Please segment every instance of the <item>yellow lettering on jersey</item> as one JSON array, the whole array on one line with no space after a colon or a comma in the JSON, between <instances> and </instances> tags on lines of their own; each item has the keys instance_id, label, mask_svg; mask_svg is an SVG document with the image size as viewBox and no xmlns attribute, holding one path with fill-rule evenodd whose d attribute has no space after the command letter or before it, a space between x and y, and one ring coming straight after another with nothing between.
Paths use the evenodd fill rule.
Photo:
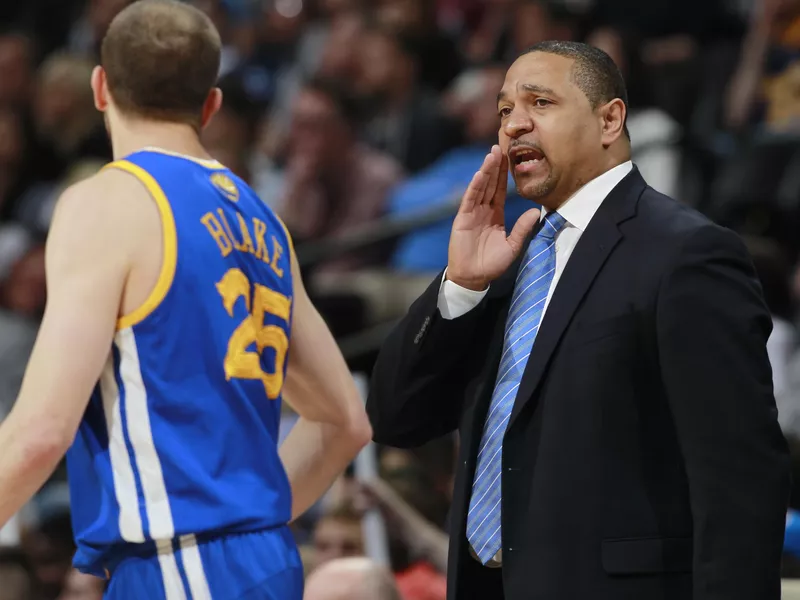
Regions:
<instances>
[{"instance_id":1,"label":"yellow lettering on jersey","mask_svg":"<svg viewBox=\"0 0 800 600\"><path fill-rule=\"evenodd\" d=\"M248 230L247 224L245 220L241 214L237 213L237 217L239 224L243 242L242 243L242 251L255 255L256 251L250 234Z\"/></svg>"},{"instance_id":2,"label":"yellow lettering on jersey","mask_svg":"<svg viewBox=\"0 0 800 600\"><path fill-rule=\"evenodd\" d=\"M256 256L268 264L270 263L270 257L265 238L267 227L266 223L254 217L253 219L254 229L254 235L257 247Z\"/></svg>"},{"instance_id":3,"label":"yellow lettering on jersey","mask_svg":"<svg viewBox=\"0 0 800 600\"><path fill-rule=\"evenodd\" d=\"M234 331L229 340L223 366L228 382L233 378L261 380L268 398L273 400L278 398L282 390L285 361L289 343L287 332L280 326L265 323L265 316L271 315L288 324L291 312L291 298L258 283L252 285L245 274L237 267L228 271L216 286L228 315L234 317L234 308L240 297L244 299L247 315ZM274 371L270 373L263 370L262 360L264 352L268 347L274 351ZM248 349L255 345L255 351Z\"/></svg>"},{"instance_id":4,"label":"yellow lettering on jersey","mask_svg":"<svg viewBox=\"0 0 800 600\"><path fill-rule=\"evenodd\" d=\"M271 236L273 243L273 251L272 260L270 264L272 269L279 277L283 277L284 271L279 267L278 262L280 258L284 252L284 249L278 240L275 236Z\"/></svg>"},{"instance_id":5,"label":"yellow lettering on jersey","mask_svg":"<svg viewBox=\"0 0 800 600\"><path fill-rule=\"evenodd\" d=\"M209 212L202 217L201 221L206 227L209 232L216 242L224 259L226 257L233 251L233 244L226 234L221 225L214 215L215 214Z\"/></svg>"},{"instance_id":6,"label":"yellow lettering on jersey","mask_svg":"<svg viewBox=\"0 0 800 600\"><path fill-rule=\"evenodd\" d=\"M234 248L238 251L245 251L244 245L240 243L234 235L232 230L223 210L224 209L218 208L217 211L219 215L221 221L229 237L233 243Z\"/></svg>"}]
</instances>

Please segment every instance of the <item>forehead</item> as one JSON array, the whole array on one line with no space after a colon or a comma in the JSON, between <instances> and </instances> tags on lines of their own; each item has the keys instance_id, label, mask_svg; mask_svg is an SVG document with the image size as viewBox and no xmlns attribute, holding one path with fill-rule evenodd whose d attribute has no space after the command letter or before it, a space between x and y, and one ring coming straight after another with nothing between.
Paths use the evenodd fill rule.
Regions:
<instances>
[{"instance_id":1,"label":"forehead","mask_svg":"<svg viewBox=\"0 0 800 600\"><path fill-rule=\"evenodd\" d=\"M566 98L574 95L578 90L572 79L573 59L557 55L540 52L533 52L520 57L511 65L506 74L502 89L503 95L512 97L523 91L522 86L536 86L549 89Z\"/></svg>"},{"instance_id":2,"label":"forehead","mask_svg":"<svg viewBox=\"0 0 800 600\"><path fill-rule=\"evenodd\" d=\"M304 89L298 95L294 103L294 108L295 112L304 114L309 113L331 113L335 112L332 101L326 96L316 90L310 89Z\"/></svg>"}]
</instances>

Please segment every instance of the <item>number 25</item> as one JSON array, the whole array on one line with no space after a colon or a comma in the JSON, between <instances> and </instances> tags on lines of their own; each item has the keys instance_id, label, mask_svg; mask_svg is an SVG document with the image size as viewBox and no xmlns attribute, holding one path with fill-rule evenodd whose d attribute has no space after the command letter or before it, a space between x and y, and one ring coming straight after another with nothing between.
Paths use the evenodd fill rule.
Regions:
<instances>
[{"instance_id":1,"label":"number 25","mask_svg":"<svg viewBox=\"0 0 800 600\"><path fill-rule=\"evenodd\" d=\"M224 362L226 381L234 378L259 380L263 382L268 399L277 399L280 394L283 384L284 365L289 342L286 332L280 326L264 324L265 314L271 314L289 323L292 299L260 284L252 285L246 275L239 268L231 268L216 285L229 316L234 317L234 307L239 298L243 297L249 314L234 331L228 343L227 353ZM275 373L267 373L262 369L261 356L265 348L272 348L275 353ZM257 351L248 351L247 347L255 343Z\"/></svg>"}]
</instances>

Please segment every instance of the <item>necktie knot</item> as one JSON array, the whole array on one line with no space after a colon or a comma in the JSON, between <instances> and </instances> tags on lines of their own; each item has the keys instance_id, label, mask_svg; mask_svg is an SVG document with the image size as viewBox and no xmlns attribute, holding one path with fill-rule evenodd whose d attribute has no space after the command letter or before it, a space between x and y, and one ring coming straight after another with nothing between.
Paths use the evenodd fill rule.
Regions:
<instances>
[{"instance_id":1,"label":"necktie knot","mask_svg":"<svg viewBox=\"0 0 800 600\"><path fill-rule=\"evenodd\" d=\"M549 240L553 240L557 234L566 224L566 220L558 212L552 211L545 217L544 222L537 235L537 237L543 238Z\"/></svg>"}]
</instances>

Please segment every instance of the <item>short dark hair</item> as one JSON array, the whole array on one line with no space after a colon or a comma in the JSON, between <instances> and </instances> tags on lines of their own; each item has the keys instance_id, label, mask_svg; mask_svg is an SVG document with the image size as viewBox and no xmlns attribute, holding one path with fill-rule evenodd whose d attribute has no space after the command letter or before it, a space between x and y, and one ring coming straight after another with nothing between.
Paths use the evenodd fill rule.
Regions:
<instances>
[{"instance_id":1,"label":"short dark hair","mask_svg":"<svg viewBox=\"0 0 800 600\"><path fill-rule=\"evenodd\" d=\"M186 122L198 127L205 102L218 77L220 64L221 46L220 36L210 19L200 10L176 0L139 0L125 8L114 18L103 40L101 48L101 64L105 70L109 89L115 103L121 110L145 117L159 120Z\"/></svg>"},{"instance_id":2,"label":"short dark hair","mask_svg":"<svg viewBox=\"0 0 800 600\"><path fill-rule=\"evenodd\" d=\"M325 97L332 103L336 110L350 128L356 130L361 123L361 106L354 94L350 92L343 82L337 79L323 76L315 76L306 81L303 89L307 90Z\"/></svg>"},{"instance_id":3,"label":"short dark hair","mask_svg":"<svg viewBox=\"0 0 800 600\"><path fill-rule=\"evenodd\" d=\"M420 60L421 52L420 44L417 38L411 34L399 30L378 20L373 16L367 16L365 31L368 34L379 36L390 42L403 56L411 60L416 64Z\"/></svg>"},{"instance_id":4,"label":"short dark hair","mask_svg":"<svg viewBox=\"0 0 800 600\"><path fill-rule=\"evenodd\" d=\"M630 140L630 136L627 125L628 94L624 79L617 65L609 55L600 49L584 43L565 41L545 41L536 44L526 50L524 54L539 52L556 55L573 59L572 78L577 87L582 90L587 97L593 109L600 105L618 98L622 101L626 108L626 117L623 126L626 137Z\"/></svg>"}]
</instances>

